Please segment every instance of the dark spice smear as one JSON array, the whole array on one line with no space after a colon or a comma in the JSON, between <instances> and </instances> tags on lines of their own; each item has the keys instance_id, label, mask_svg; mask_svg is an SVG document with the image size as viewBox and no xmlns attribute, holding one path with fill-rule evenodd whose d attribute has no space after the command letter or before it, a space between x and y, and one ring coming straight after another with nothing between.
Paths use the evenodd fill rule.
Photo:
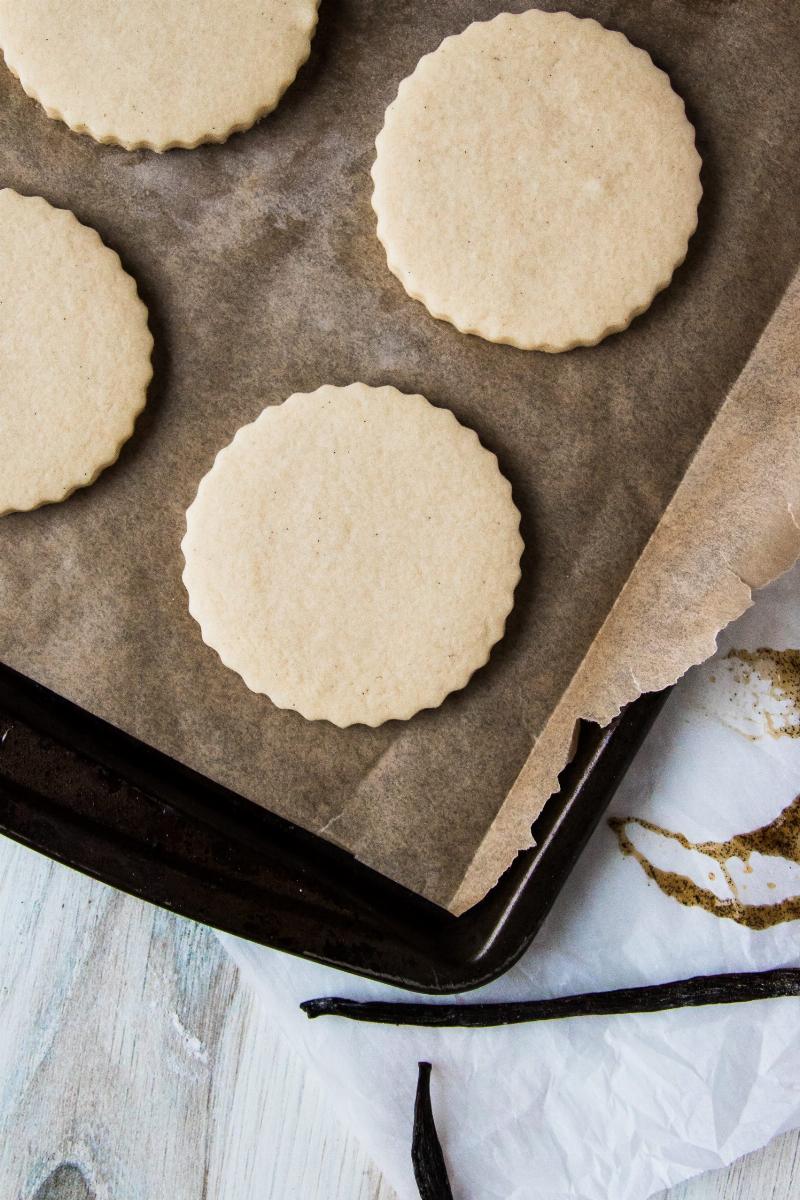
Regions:
<instances>
[{"instance_id":1,"label":"dark spice smear","mask_svg":"<svg viewBox=\"0 0 800 1200\"><path fill-rule=\"evenodd\" d=\"M414 1113L413 1133L411 1154L414 1173L421 1200L453 1200L446 1166L433 1115L430 1091L431 1063L420 1062Z\"/></svg>"},{"instance_id":2,"label":"dark spice smear","mask_svg":"<svg viewBox=\"0 0 800 1200\"><path fill-rule=\"evenodd\" d=\"M667 895L688 907L699 907L716 916L728 918L754 930L762 930L781 923L800 919L800 896L795 896L770 904L748 904L739 899L729 864L734 859L739 859L747 865L754 852L766 857L780 858L800 864L800 795L769 824L723 841L692 842L684 834L672 831L640 818L613 818L608 822L616 834L622 853L635 859L648 877ZM632 825L676 842L688 851L696 851L716 860L735 898L724 899L680 873L657 867L635 846L628 832Z\"/></svg>"},{"instance_id":3,"label":"dark spice smear","mask_svg":"<svg viewBox=\"0 0 800 1200\"><path fill-rule=\"evenodd\" d=\"M800 968L785 968L762 971L698 976L666 983L546 999L499 1003L435 1004L427 1002L361 1002L339 997L318 998L303 1002L300 1007L311 1018L329 1015L367 1022L409 1026L479 1028L584 1016L605 1016L657 1012L680 1008L739 1003L765 999L800 996Z\"/></svg>"},{"instance_id":4,"label":"dark spice smear","mask_svg":"<svg viewBox=\"0 0 800 1200\"><path fill-rule=\"evenodd\" d=\"M751 671L769 682L771 692L775 699L790 702L792 710L789 716L800 717L800 650L794 649L779 650L763 647L754 651L731 649L725 659L739 660L743 666L744 676L739 682L750 683ZM769 732L773 737L786 736L800 739L800 723L788 721L776 725L769 712L765 710L763 714Z\"/></svg>"}]
</instances>

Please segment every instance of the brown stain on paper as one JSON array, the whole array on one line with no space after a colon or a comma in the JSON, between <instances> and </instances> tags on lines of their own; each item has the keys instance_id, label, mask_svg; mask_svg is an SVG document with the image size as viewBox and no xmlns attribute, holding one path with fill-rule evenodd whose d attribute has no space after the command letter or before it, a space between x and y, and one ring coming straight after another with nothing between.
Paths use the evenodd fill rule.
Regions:
<instances>
[{"instance_id":1,"label":"brown stain on paper","mask_svg":"<svg viewBox=\"0 0 800 1200\"><path fill-rule=\"evenodd\" d=\"M753 930L761 930L786 922L800 919L800 896L790 897L774 904L745 904L737 898L722 899L684 875L657 867L632 843L627 831L628 826L635 825L676 842L686 850L699 852L717 861L727 882L735 895L736 889L728 866L732 859L742 859L746 873L753 873L748 859L755 853L770 857L780 858L800 864L800 795L773 821L750 832L735 835L726 841L693 842L681 833L672 831L640 818L615 818L608 821L617 836L622 853L635 859L647 875L667 895L688 907L699 907L716 916L729 918Z\"/></svg>"},{"instance_id":2,"label":"brown stain on paper","mask_svg":"<svg viewBox=\"0 0 800 1200\"><path fill-rule=\"evenodd\" d=\"M759 648L754 651L735 649L730 651L725 658L737 660L742 664L742 672L737 681L747 685L754 673L769 683L770 693L775 700L787 702L791 705L785 716L795 719L795 723L776 724L769 712L763 713L768 733L774 737L785 736L800 739L800 649L775 650L768 648Z\"/></svg>"}]
</instances>

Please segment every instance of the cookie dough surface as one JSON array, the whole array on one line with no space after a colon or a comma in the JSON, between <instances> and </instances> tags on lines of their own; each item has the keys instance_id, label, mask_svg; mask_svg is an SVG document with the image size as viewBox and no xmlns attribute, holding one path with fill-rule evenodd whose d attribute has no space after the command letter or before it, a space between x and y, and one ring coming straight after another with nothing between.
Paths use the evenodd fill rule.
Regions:
<instances>
[{"instance_id":1,"label":"cookie dough surface","mask_svg":"<svg viewBox=\"0 0 800 1200\"><path fill-rule=\"evenodd\" d=\"M187 514L187 531L182 544L190 607L205 640L253 691L267 694L276 705L342 726L358 723L374 726L392 718L408 719L420 709L438 706L449 693L464 686L502 635L520 573L519 515L496 459L448 410L433 407L424 397L356 384L341 388L326 386L267 409L219 453Z\"/></svg>"},{"instance_id":2,"label":"cookie dough surface","mask_svg":"<svg viewBox=\"0 0 800 1200\"><path fill-rule=\"evenodd\" d=\"M317 0L134 0L0 0L0 44L8 67L18 76L26 93L41 103L50 117L62 120L73 130L129 149L146 148L157 150L223 141L233 132L246 129L274 107L308 56L317 17Z\"/></svg>"},{"instance_id":3,"label":"cookie dough surface","mask_svg":"<svg viewBox=\"0 0 800 1200\"><path fill-rule=\"evenodd\" d=\"M23 197L10 189L0 190L0 515L64 499L75 489L92 483L104 468L115 461L145 403L151 368L152 339L148 329L146 308L138 297L135 282L124 270L117 254L105 246L95 231L81 224L70 212L53 207L40 197Z\"/></svg>"},{"instance_id":4,"label":"cookie dough surface","mask_svg":"<svg viewBox=\"0 0 800 1200\"><path fill-rule=\"evenodd\" d=\"M669 282L674 269L683 260L698 218L700 160L683 103L646 52L592 20L531 10L518 15L504 14L447 39L402 83L377 140L373 202L388 263L409 294L459 330L522 348L558 351L594 343L628 325Z\"/></svg>"}]
</instances>

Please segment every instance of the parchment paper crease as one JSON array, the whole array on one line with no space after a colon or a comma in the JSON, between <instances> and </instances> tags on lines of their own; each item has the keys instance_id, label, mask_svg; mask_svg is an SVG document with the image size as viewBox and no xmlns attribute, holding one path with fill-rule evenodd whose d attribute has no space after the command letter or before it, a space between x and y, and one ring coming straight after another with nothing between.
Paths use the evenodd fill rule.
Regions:
<instances>
[{"instance_id":1,"label":"parchment paper crease","mask_svg":"<svg viewBox=\"0 0 800 1200\"><path fill-rule=\"evenodd\" d=\"M610 2L543 6L594 16L648 50L686 101L704 163L700 228L672 285L628 331L593 348L551 357L483 343L430 318L389 274L373 228L369 171L385 107L420 56L471 21L527 5L449 0L437 5L326 0L311 59L275 114L226 145L160 156L102 147L49 121L6 71L0 71L0 182L71 208L121 254L151 309L156 375L146 414L116 467L67 503L0 522L0 658L145 740L309 829L320 830L381 871L457 912L477 900L528 839L531 821L553 788L578 716L605 720L643 688L660 686L712 651L716 631L749 603L750 590L786 567L800 548L792 511L800 488L797 365L798 212L800 11L787 0L753 6L646 2L622 11ZM423 393L475 428L512 482L528 549L507 638L466 690L409 723L343 731L278 710L246 689L199 640L180 582L184 512L217 450L265 407L297 391L358 379Z\"/></svg>"},{"instance_id":2,"label":"parchment paper crease","mask_svg":"<svg viewBox=\"0 0 800 1200\"><path fill-rule=\"evenodd\" d=\"M537 814L557 786L557 775L566 763L575 726L581 717L604 725L642 692L661 690L716 651L716 634L751 605L752 592L788 569L800 554L800 530L795 515L800 508L800 274L795 279L720 413L570 685L551 716L478 851L450 907L460 913L479 900L508 864L508 845L530 845L531 814Z\"/></svg>"}]
</instances>

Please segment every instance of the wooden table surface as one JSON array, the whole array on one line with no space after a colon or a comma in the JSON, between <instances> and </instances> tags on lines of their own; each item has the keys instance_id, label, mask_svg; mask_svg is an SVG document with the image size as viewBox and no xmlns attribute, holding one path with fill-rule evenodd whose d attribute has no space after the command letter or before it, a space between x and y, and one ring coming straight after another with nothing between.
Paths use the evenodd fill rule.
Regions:
<instances>
[{"instance_id":1,"label":"wooden table surface","mask_svg":"<svg viewBox=\"0 0 800 1200\"><path fill-rule=\"evenodd\" d=\"M333 1105L282 1040L209 930L172 916L76 874L0 837L0 1200L393 1200L393 1191L353 1137L337 1123ZM800 1136L792 1133L730 1168L670 1191L668 1200L796 1200L800 1195Z\"/></svg>"}]
</instances>

